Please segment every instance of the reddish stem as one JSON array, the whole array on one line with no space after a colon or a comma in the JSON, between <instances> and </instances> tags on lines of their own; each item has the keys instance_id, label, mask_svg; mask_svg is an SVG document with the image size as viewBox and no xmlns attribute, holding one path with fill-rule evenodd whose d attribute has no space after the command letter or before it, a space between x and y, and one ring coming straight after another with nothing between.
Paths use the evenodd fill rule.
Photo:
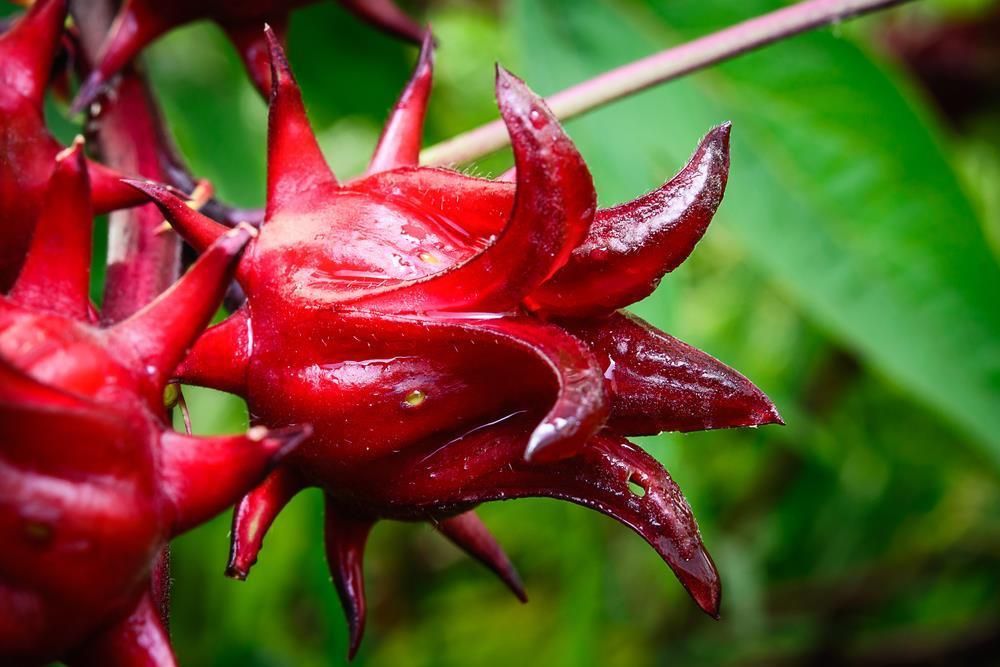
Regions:
<instances>
[{"instance_id":1,"label":"reddish stem","mask_svg":"<svg viewBox=\"0 0 1000 667\"><path fill-rule=\"evenodd\" d=\"M146 305L177 279L180 269L180 239L173 231L162 231L163 217L153 205L113 213L109 222L108 264L102 315L107 322L120 321ZM123 173L136 174L151 180L166 181L168 176L162 163L159 113L142 76L130 68L123 75L114 95L96 110L92 128L96 130L102 157L105 163ZM93 62L115 12L115 3L105 0L72 3L73 15L80 28L81 39L86 57Z\"/></svg>"},{"instance_id":2,"label":"reddish stem","mask_svg":"<svg viewBox=\"0 0 1000 667\"><path fill-rule=\"evenodd\" d=\"M553 95L546 100L553 113L561 120L569 119L614 101L766 45L812 29L904 3L911 0L805 0L794 5L759 16L681 45L667 49L604 73ZM498 119L428 148L421 153L421 165L439 165L466 163L509 145L510 140L503 122Z\"/></svg>"}]
</instances>

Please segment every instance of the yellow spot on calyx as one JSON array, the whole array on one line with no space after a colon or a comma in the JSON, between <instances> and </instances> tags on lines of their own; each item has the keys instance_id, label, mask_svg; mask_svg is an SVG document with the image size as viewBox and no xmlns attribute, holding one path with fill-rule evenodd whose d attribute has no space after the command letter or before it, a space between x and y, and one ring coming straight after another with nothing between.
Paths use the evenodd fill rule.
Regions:
<instances>
[{"instance_id":1,"label":"yellow spot on calyx","mask_svg":"<svg viewBox=\"0 0 1000 667\"><path fill-rule=\"evenodd\" d=\"M414 389L406 395L403 401L403 407L408 408L415 408L424 403L427 397L426 393L419 389Z\"/></svg>"},{"instance_id":2,"label":"yellow spot on calyx","mask_svg":"<svg viewBox=\"0 0 1000 667\"><path fill-rule=\"evenodd\" d=\"M422 261L428 264L437 265L441 263L440 259L432 253L424 251L420 253L418 257Z\"/></svg>"}]
</instances>

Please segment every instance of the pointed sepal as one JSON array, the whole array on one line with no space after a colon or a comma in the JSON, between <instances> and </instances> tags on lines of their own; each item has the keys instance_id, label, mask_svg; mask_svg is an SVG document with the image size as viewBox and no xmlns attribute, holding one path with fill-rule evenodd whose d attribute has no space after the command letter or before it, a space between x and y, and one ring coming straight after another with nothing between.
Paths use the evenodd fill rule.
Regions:
<instances>
[{"instance_id":1,"label":"pointed sepal","mask_svg":"<svg viewBox=\"0 0 1000 667\"><path fill-rule=\"evenodd\" d=\"M495 538L475 512L471 510L456 516L432 522L436 529L454 544L495 573L522 603L527 603L527 597L521 578L511 561Z\"/></svg>"},{"instance_id":2,"label":"pointed sepal","mask_svg":"<svg viewBox=\"0 0 1000 667\"><path fill-rule=\"evenodd\" d=\"M129 185L123 178L123 174L91 159L86 159L90 179L91 199L94 213L98 215L136 206L145 203L147 199L145 195Z\"/></svg>"},{"instance_id":3,"label":"pointed sepal","mask_svg":"<svg viewBox=\"0 0 1000 667\"><path fill-rule=\"evenodd\" d=\"M707 354L659 330L633 315L620 311L606 319L583 323L567 323L567 327L593 350L605 372L611 403L610 426L618 432L628 435L650 435L665 431L693 431L784 423L772 401L744 376Z\"/></svg>"},{"instance_id":4,"label":"pointed sepal","mask_svg":"<svg viewBox=\"0 0 1000 667\"><path fill-rule=\"evenodd\" d=\"M410 80L396 103L385 126L367 170L369 175L402 167L418 167L425 117L431 89L433 73L433 55L434 45L432 36L429 31L423 41L418 61Z\"/></svg>"},{"instance_id":5,"label":"pointed sepal","mask_svg":"<svg viewBox=\"0 0 1000 667\"><path fill-rule=\"evenodd\" d=\"M229 228L204 215L179 197L173 189L165 185L150 181L125 179L123 183L147 197L155 204L178 233L199 253L203 252L213 243L227 232Z\"/></svg>"},{"instance_id":6,"label":"pointed sepal","mask_svg":"<svg viewBox=\"0 0 1000 667\"><path fill-rule=\"evenodd\" d=\"M269 98L272 90L271 65L268 42L264 29L264 22L249 21L237 23L227 23L222 26L240 55L251 81L265 99ZM286 41L288 15L273 15L268 17L268 24L283 45Z\"/></svg>"},{"instance_id":7,"label":"pointed sepal","mask_svg":"<svg viewBox=\"0 0 1000 667\"><path fill-rule=\"evenodd\" d=\"M56 159L56 165L48 185L27 257L10 295L11 299L29 308L47 310L82 321L88 320L90 315L89 284L90 273L92 216L88 178L83 156L83 139L79 136L71 147L60 153Z\"/></svg>"},{"instance_id":8,"label":"pointed sepal","mask_svg":"<svg viewBox=\"0 0 1000 667\"><path fill-rule=\"evenodd\" d=\"M290 206L301 193L319 187L336 187L337 180L327 164L315 137L306 114L301 94L279 39L270 27L266 27L265 32L270 55L272 85L268 124L267 205L266 219L270 219L283 208Z\"/></svg>"},{"instance_id":9,"label":"pointed sepal","mask_svg":"<svg viewBox=\"0 0 1000 667\"><path fill-rule=\"evenodd\" d=\"M264 479L270 469L311 434L311 428L306 426L277 430L269 430L262 426L253 426L245 435L209 437L193 437L171 431L165 432L161 438L161 483L172 502L175 512L173 535L178 535L202 523L234 503L241 495Z\"/></svg>"}]
</instances>

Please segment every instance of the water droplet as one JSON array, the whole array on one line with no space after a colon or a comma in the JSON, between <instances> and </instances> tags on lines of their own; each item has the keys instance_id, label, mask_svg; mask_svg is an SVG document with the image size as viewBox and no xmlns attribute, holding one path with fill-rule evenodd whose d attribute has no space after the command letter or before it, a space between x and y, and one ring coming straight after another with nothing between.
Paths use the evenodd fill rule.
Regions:
<instances>
[{"instance_id":1,"label":"water droplet","mask_svg":"<svg viewBox=\"0 0 1000 667\"><path fill-rule=\"evenodd\" d=\"M535 129L541 129L545 126L546 122L545 118L537 109L533 109L529 114L529 118L531 122Z\"/></svg>"},{"instance_id":2,"label":"water droplet","mask_svg":"<svg viewBox=\"0 0 1000 667\"><path fill-rule=\"evenodd\" d=\"M427 397L426 393L419 389L414 389L407 394L404 399L402 404L404 408L410 408L410 409L418 407L424 403Z\"/></svg>"}]
</instances>

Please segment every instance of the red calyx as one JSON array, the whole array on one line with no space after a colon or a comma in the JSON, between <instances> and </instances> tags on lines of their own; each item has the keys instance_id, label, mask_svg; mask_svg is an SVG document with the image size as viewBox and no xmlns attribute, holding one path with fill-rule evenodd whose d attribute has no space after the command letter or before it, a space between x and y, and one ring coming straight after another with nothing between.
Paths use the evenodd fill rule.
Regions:
<instances>
[{"instance_id":1,"label":"red calyx","mask_svg":"<svg viewBox=\"0 0 1000 667\"><path fill-rule=\"evenodd\" d=\"M261 30L266 22L283 38L290 12L299 7L314 3L318 0L252 0L237 2L230 0L176 0L166 3L153 0L125 0L101 50L97 65L78 93L72 107L80 111L96 99L114 76L126 66L147 46L174 28L200 20L211 20L223 28L239 52L252 80L263 95L267 96L271 88L268 48ZM404 13L392 0L339 0L340 4L362 19L391 34L419 43L425 31Z\"/></svg>"},{"instance_id":2,"label":"red calyx","mask_svg":"<svg viewBox=\"0 0 1000 667\"><path fill-rule=\"evenodd\" d=\"M75 665L174 665L169 642L160 620L151 574L168 540L215 515L265 476L309 431L300 427L271 431L259 426L240 436L196 438L171 431L163 404L163 391L176 366L217 308L242 250L255 232L244 226L222 234L182 279L136 315L107 326L97 326L97 315L88 298L92 212L82 140L58 155L25 264L8 295L0 297L0 544L0 662L33 665L61 659Z\"/></svg>"},{"instance_id":3,"label":"red calyx","mask_svg":"<svg viewBox=\"0 0 1000 667\"><path fill-rule=\"evenodd\" d=\"M236 271L248 301L227 320L205 333L179 369L181 379L242 395L258 424L313 423L314 434L236 508L229 573L242 579L255 562L267 529L288 500L304 487L317 485L327 494L327 557L350 624L354 654L365 622L361 562L368 529L377 519L424 520L446 527L442 532L498 572L520 597L524 593L504 554L470 511L484 501L545 495L589 506L631 527L655 548L706 612L717 616L721 586L688 506L669 474L651 457L623 438L631 434L781 423L773 404L744 377L708 356L617 310L646 294L693 250L720 202L728 173L728 123L709 132L687 166L664 186L629 204L599 211L587 166L546 105L516 77L498 68L497 99L515 151L516 183L493 181L418 166L420 134L431 81L431 41L426 39L415 73L392 114L365 177L340 184L325 164L303 109L301 97L276 36L269 32L274 85L270 111L267 209L263 226ZM207 247L227 229L191 209L165 187L136 182L195 248ZM630 491L630 482L645 489L641 496Z\"/></svg>"},{"instance_id":4,"label":"red calyx","mask_svg":"<svg viewBox=\"0 0 1000 667\"><path fill-rule=\"evenodd\" d=\"M8 290L17 275L28 247L57 153L63 148L46 129L43 113L43 102L54 59L59 50L66 13L66 0L37 0L9 31L0 36L0 291ZM97 214L142 203L143 199L121 183L120 175L96 163L88 161L92 205Z\"/></svg>"}]
</instances>

